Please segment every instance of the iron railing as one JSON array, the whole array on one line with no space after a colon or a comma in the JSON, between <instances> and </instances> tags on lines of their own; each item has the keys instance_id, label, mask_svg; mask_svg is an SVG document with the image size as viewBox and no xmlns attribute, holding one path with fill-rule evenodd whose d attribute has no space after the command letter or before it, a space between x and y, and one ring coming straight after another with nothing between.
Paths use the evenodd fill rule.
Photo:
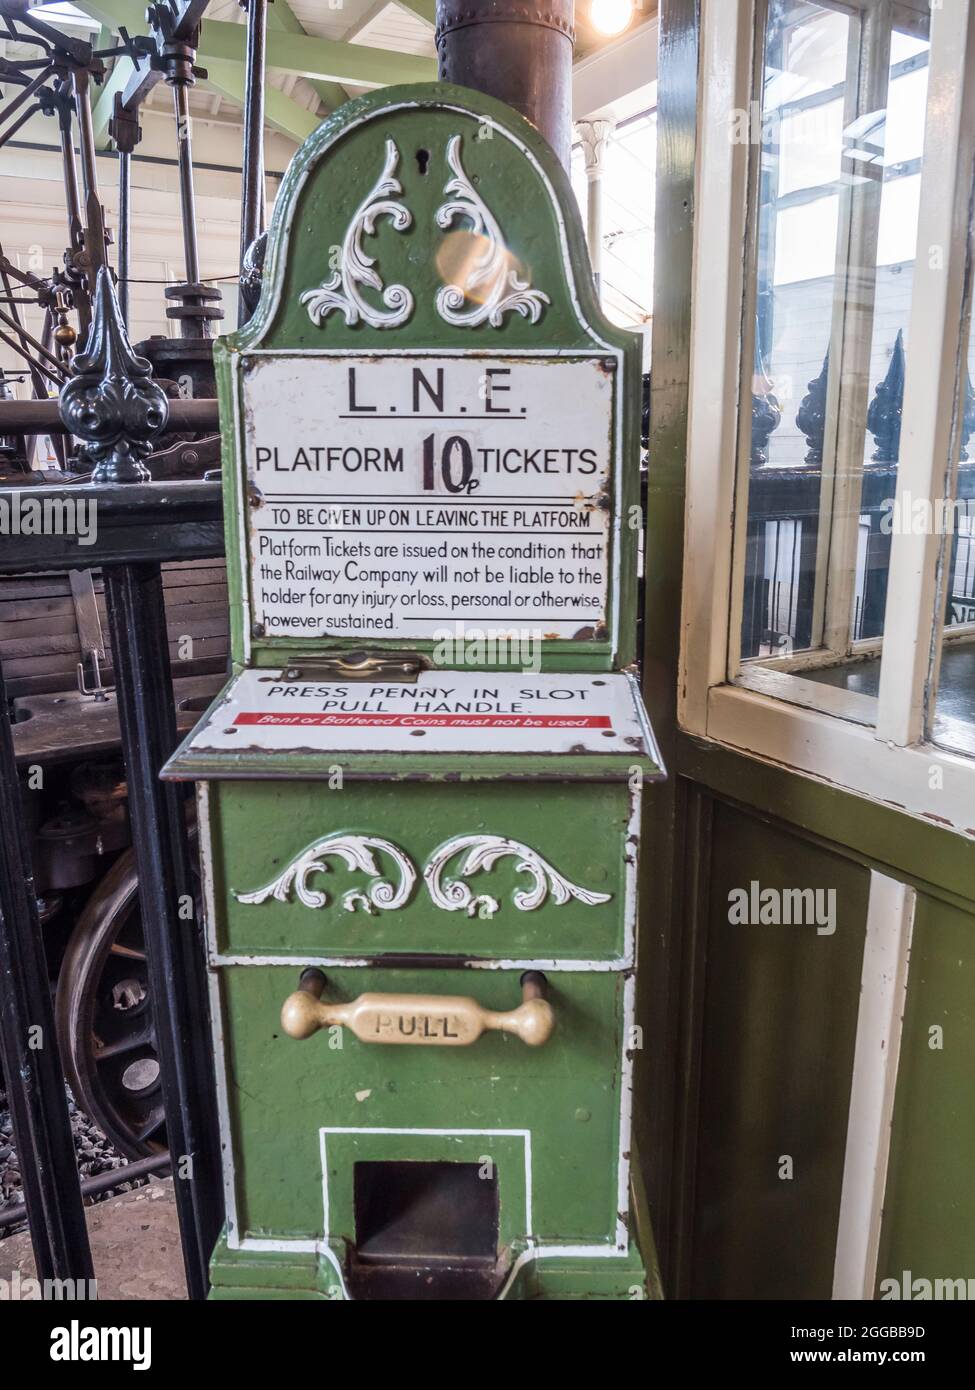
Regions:
<instances>
[{"instance_id":1,"label":"iron railing","mask_svg":"<svg viewBox=\"0 0 975 1390\"><path fill-rule=\"evenodd\" d=\"M784 655L811 646L823 475L823 453L829 361L828 353L794 419L808 446L804 462L784 467L769 461L770 444L783 419L760 355L756 352L755 379L762 389L753 397L749 484L746 526L741 658ZM850 633L853 641L879 637L883 634L893 528L904 520L893 516L905 379L905 352L902 332L897 335L885 377L879 382L867 413L867 428L876 448L863 466L858 510L860 533ZM975 393L966 375L962 429L953 503L946 509L952 518L945 624L973 621L975 612L975 464L968 459L968 442L975 431Z\"/></svg>"}]
</instances>

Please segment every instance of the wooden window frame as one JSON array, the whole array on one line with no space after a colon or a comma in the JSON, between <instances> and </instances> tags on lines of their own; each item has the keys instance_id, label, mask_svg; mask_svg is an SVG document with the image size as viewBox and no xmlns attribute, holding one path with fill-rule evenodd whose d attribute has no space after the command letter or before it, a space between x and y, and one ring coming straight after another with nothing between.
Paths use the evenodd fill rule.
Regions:
<instances>
[{"instance_id":1,"label":"wooden window frame","mask_svg":"<svg viewBox=\"0 0 975 1390\"><path fill-rule=\"evenodd\" d=\"M822 650L803 660L749 666L743 679L737 664L740 624L735 557L744 533L734 518L747 512L747 470L737 469L752 410L743 411L742 363L753 359L748 301L750 256L749 191L755 163L753 147L731 140L735 112L751 109L766 0L701 0L701 66L687 461L687 499L678 721L687 732L737 748L975 835L975 759L935 743L930 734L944 632L941 620L942 536L893 534L879 692L876 699L804 679L803 666L824 664ZM896 500L948 498L960 354L967 345L970 207L975 159L975 0L954 0L931 11L930 70L918 248L943 247L941 265L923 252L916 261ZM901 16L904 7L889 0L863 0L864 25L878 9ZM951 742L975 753L975 729L951 729ZM854 409L858 428L865 423L865 398Z\"/></svg>"}]
</instances>

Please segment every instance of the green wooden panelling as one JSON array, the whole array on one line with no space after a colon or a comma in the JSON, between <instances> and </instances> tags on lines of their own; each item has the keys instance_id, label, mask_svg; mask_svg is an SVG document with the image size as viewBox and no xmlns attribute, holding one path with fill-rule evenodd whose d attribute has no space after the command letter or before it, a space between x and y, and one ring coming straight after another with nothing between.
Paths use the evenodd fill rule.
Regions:
<instances>
[{"instance_id":1,"label":"green wooden panelling","mask_svg":"<svg viewBox=\"0 0 975 1390\"><path fill-rule=\"evenodd\" d=\"M675 718L681 621L686 449L694 225L699 0L659 0L658 125L654 236L654 267L650 426L643 661L643 695L655 730L665 741L660 750L669 768L676 735ZM676 778L648 794L643 829L643 901L653 907L643 915L638 1013L648 1043L637 1058L635 1122L665 1280L669 1280L672 1263L672 1198L677 1184L673 1170L674 1114L680 1100L676 1053L682 1022L681 953L684 937L682 908L677 895L684 849L678 839L679 783Z\"/></svg>"},{"instance_id":2,"label":"green wooden panelling","mask_svg":"<svg viewBox=\"0 0 975 1390\"><path fill-rule=\"evenodd\" d=\"M661 0L652 398L644 693L672 782L648 792L642 859L645 876L640 1011L649 1044L637 1058L635 1118L668 1293L737 1298L830 1295L860 971L860 943L838 933L821 951L761 937L782 928L735 928L758 936L754 949L737 956L719 899L733 883L779 871L784 885L795 886L814 871L822 887L850 885L865 912L867 870L876 867L922 892L916 924L881 1259L882 1275L973 1276L971 1079L973 1054L970 948L975 892L975 846L971 838L736 751L681 734L676 727L680 628L696 136L699 112L699 18L696 0ZM755 1177L791 1127L813 1161L807 1210L796 1205L797 1186ZM950 1020L955 1050L927 1054L926 1026ZM693 1093L699 1071L704 1081L700 1122L696 1125ZM719 806L709 835L710 792L739 804ZM707 946L706 995L696 967ZM694 935L710 923L709 939L697 951Z\"/></svg>"},{"instance_id":3,"label":"green wooden panelling","mask_svg":"<svg viewBox=\"0 0 975 1390\"><path fill-rule=\"evenodd\" d=\"M714 813L695 1184L695 1221L691 1296L699 1298L830 1298L842 1177L869 882L868 871L719 802ZM754 881L773 889L809 888L836 891L836 931L819 936L814 926L729 923L729 893ZM778 1176L784 1156L792 1157L792 1180Z\"/></svg>"},{"instance_id":4,"label":"green wooden panelling","mask_svg":"<svg viewBox=\"0 0 975 1390\"><path fill-rule=\"evenodd\" d=\"M893 1118L878 1280L893 1279L903 1290L905 1270L915 1279L968 1280L966 1298L975 1290L975 916L921 894L918 898L912 940L909 981Z\"/></svg>"},{"instance_id":5,"label":"green wooden panelling","mask_svg":"<svg viewBox=\"0 0 975 1390\"><path fill-rule=\"evenodd\" d=\"M340 1032L341 1047L330 1047L327 1031L299 1043L281 1034L280 1005L297 985L298 968L241 966L222 970L221 981L229 1013L238 1021L228 1039L229 1100L234 1134L242 1227L255 1235L320 1239L324 1227L320 1127L528 1130L531 1134L534 1228L539 1238L611 1243L615 1234L619 1118L621 977L614 973L560 973L549 978L557 1031L545 1046L534 1049L505 1034L486 1034L469 1047L387 1047L363 1044L347 1032ZM328 970L330 998L354 999L361 991L468 994L491 1009L508 1009L520 1000L519 971L395 970ZM524 1143L515 1156L507 1137L496 1153L500 1187L519 1206L504 1213L505 1238L524 1236ZM346 1163L335 1175L337 1211L348 1216L351 1169ZM445 1134L427 1155L448 1160L460 1151L456 1140ZM492 1138L486 1135L480 1153L492 1154ZM520 1172L509 1179L506 1169L515 1162Z\"/></svg>"},{"instance_id":6,"label":"green wooden panelling","mask_svg":"<svg viewBox=\"0 0 975 1390\"><path fill-rule=\"evenodd\" d=\"M308 781L211 784L214 877L220 914L218 939L222 950L231 954L375 956L390 952L437 953L483 958L606 960L623 956L627 890L629 795L625 784L588 783L576 785L542 782L408 785L363 781L335 791ZM492 895L501 906L489 919L435 907L420 878L405 907L371 915L361 905L354 913L343 908L346 891L371 887L369 877L332 858L326 872L314 876L310 886L328 893L329 905L313 911L296 901L242 904L232 894L252 891L279 877L289 863L319 838L339 832L366 834L391 841L420 872L436 849L460 834L500 834L527 844L579 887L610 896L606 903L588 904L574 899L558 905L552 896L535 911L519 911L512 895L533 885L511 856L470 879L472 893ZM396 886L401 878L389 856L382 856L382 872ZM458 876L454 862L444 879Z\"/></svg>"},{"instance_id":7,"label":"green wooden panelling","mask_svg":"<svg viewBox=\"0 0 975 1390\"><path fill-rule=\"evenodd\" d=\"M904 881L939 889L960 905L975 898L975 840L916 817L757 758L751 758L715 744L680 735L671 754L678 775L729 797L734 797L766 813L849 850L851 855Z\"/></svg>"}]
</instances>

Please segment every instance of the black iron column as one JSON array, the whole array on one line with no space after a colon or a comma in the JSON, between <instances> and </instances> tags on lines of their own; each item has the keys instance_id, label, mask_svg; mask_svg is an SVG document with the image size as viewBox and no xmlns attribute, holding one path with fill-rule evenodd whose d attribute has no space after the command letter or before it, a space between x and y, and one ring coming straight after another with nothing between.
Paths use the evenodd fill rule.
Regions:
<instances>
[{"instance_id":1,"label":"black iron column","mask_svg":"<svg viewBox=\"0 0 975 1390\"><path fill-rule=\"evenodd\" d=\"M89 92L90 86L88 69L75 68L72 73L72 80L79 137L79 146L85 202L85 245L87 278L91 294L94 294L95 283L99 269L106 264L106 241L104 215L98 192L95 145Z\"/></svg>"},{"instance_id":2,"label":"black iron column","mask_svg":"<svg viewBox=\"0 0 975 1390\"><path fill-rule=\"evenodd\" d=\"M155 561L103 565L130 817L137 860L151 1003L189 1297L203 1299L208 1291L208 1263L224 1219L213 1065L209 1036L204 947L195 902L182 789L159 780L160 768L176 747L177 733L161 568ZM143 458L168 421L166 397L149 376L149 364L131 351L122 325L108 270L99 273L89 352L75 359L76 374L61 394L63 422L85 441L84 447L102 477L122 482L139 480Z\"/></svg>"},{"instance_id":3,"label":"black iron column","mask_svg":"<svg viewBox=\"0 0 975 1390\"><path fill-rule=\"evenodd\" d=\"M242 269L247 250L264 229L265 213L264 116L265 105L264 92L267 8L267 0L240 0L241 7L247 11L247 41L245 87L240 258Z\"/></svg>"},{"instance_id":4,"label":"black iron column","mask_svg":"<svg viewBox=\"0 0 975 1390\"><path fill-rule=\"evenodd\" d=\"M223 1196L213 1067L205 986L204 947L196 910L187 839L184 788L158 780L159 770L178 744L162 580L158 563L107 566L104 570L122 746L125 760L129 811L138 863L139 887L152 1009L188 1292L191 1299L205 1299L209 1287L208 1264L223 1222Z\"/></svg>"},{"instance_id":5,"label":"black iron column","mask_svg":"<svg viewBox=\"0 0 975 1390\"><path fill-rule=\"evenodd\" d=\"M115 144L118 160L118 221L117 236L118 258L118 300L123 324L127 333L129 326L129 286L131 258L131 164L132 152L141 138L141 128L138 122L138 107L131 109L126 107L122 93L116 92L108 132Z\"/></svg>"},{"instance_id":6,"label":"black iron column","mask_svg":"<svg viewBox=\"0 0 975 1390\"><path fill-rule=\"evenodd\" d=\"M34 887L32 866L9 719L6 689L0 669L0 875L0 1052L20 1163L25 1201L38 1278L88 1280L94 1276L68 1114L46 962Z\"/></svg>"},{"instance_id":7,"label":"black iron column","mask_svg":"<svg viewBox=\"0 0 975 1390\"><path fill-rule=\"evenodd\" d=\"M159 3L148 6L146 17L155 37L157 67L172 90L176 125L178 170L186 282L166 289L166 297L173 301L166 315L179 321L181 337L185 339L210 339L210 321L223 318L220 290L201 282L192 149L192 121L187 94L198 76L206 77L205 69L196 68L195 61L199 37L199 22L206 4L185 0L182 9Z\"/></svg>"},{"instance_id":8,"label":"black iron column","mask_svg":"<svg viewBox=\"0 0 975 1390\"><path fill-rule=\"evenodd\" d=\"M440 79L466 86L506 102L534 123L552 146L567 172L570 164L572 106L571 102L572 58L575 37L573 25L573 0L547 0L544 5L529 4L524 0L436 0L436 36Z\"/></svg>"},{"instance_id":9,"label":"black iron column","mask_svg":"<svg viewBox=\"0 0 975 1390\"><path fill-rule=\"evenodd\" d=\"M56 115L58 120L68 228L68 245L64 259L66 281L73 291L73 307L77 310L80 339L83 343L90 326L91 291L85 267L85 233L72 127L73 103L67 89L62 87L52 94L50 105L51 113Z\"/></svg>"}]
</instances>

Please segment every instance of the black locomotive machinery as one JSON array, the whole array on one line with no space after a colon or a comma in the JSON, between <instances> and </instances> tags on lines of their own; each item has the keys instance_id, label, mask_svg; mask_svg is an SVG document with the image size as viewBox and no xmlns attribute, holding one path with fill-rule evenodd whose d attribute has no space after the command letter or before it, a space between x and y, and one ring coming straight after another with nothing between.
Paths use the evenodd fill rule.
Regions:
<instances>
[{"instance_id":1,"label":"black locomotive machinery","mask_svg":"<svg viewBox=\"0 0 975 1390\"><path fill-rule=\"evenodd\" d=\"M0 0L0 34L33 53L22 62L0 59L0 148L12 141L30 117L42 113L57 126L67 211L64 259L44 276L21 268L0 249L0 337L19 365L0 374L0 492L28 487L201 478L220 463L211 349L211 325L222 316L219 290L201 281L187 91L204 72L194 64L205 0L158 0L147 9L147 35L132 37L122 28L117 46L99 50L39 19L35 1ZM0 659L6 682L50 973L64 1069L79 1105L130 1160L166 1154L166 1134L119 727L101 571L63 568L49 573L0 574ZM178 332L129 345L130 167L140 136L140 104L159 81L172 88L186 279L164 290ZM179 728L189 728L223 682L228 656L227 593L222 559L205 559L164 565L166 618ZM263 220L263 34L266 0L249 0L248 101L244 120L241 313L246 315L259 289ZM132 77L116 94L109 130L116 149L119 212L113 239L99 197L90 97L112 59L129 59ZM112 424L120 389L140 402L143 423L121 445ZM43 310L43 326L36 337L25 327L25 305ZM41 467L37 457L41 437L50 437L57 466ZM22 399L11 388L20 379Z\"/></svg>"}]
</instances>

